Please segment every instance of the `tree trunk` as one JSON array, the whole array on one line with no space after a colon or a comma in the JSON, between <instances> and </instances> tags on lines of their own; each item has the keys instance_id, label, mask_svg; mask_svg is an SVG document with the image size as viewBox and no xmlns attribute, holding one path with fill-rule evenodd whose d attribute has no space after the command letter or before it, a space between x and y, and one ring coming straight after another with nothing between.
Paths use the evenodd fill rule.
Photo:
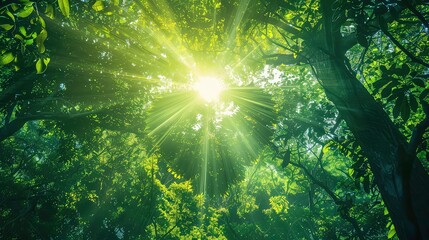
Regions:
<instances>
[{"instance_id":1,"label":"tree trunk","mask_svg":"<svg viewBox=\"0 0 429 240\"><path fill-rule=\"evenodd\" d=\"M327 96L334 104L357 140L369 161L370 166L375 178L375 182L382 196L400 239L429 239L429 176L414 152L409 152L406 138L393 123L382 107L346 67L343 60L329 55L317 49L312 49L312 54L310 62L314 69L314 73L321 83Z\"/></svg>"}]
</instances>

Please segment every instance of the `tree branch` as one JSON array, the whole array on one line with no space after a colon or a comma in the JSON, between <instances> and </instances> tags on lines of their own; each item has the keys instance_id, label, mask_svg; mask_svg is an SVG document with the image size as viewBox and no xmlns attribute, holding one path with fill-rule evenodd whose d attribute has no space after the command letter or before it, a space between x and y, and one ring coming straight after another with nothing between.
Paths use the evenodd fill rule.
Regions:
<instances>
[{"instance_id":1,"label":"tree branch","mask_svg":"<svg viewBox=\"0 0 429 240\"><path fill-rule=\"evenodd\" d=\"M292 26L277 19L271 17L267 17L265 20L265 22L272 25L280 28L287 32L292 34L299 38L303 37L301 36L302 34L300 30L295 27Z\"/></svg>"},{"instance_id":2,"label":"tree branch","mask_svg":"<svg viewBox=\"0 0 429 240\"><path fill-rule=\"evenodd\" d=\"M8 123L4 123L6 124L4 126L0 128L0 142L1 142L11 136L23 127L28 121L41 120L48 120L61 121L68 120L76 118L88 116L97 113L101 112L101 110L96 110L98 111L93 111L81 113L73 114L48 113L41 113L34 115L30 115L17 118Z\"/></svg>"},{"instance_id":3,"label":"tree branch","mask_svg":"<svg viewBox=\"0 0 429 240\"><path fill-rule=\"evenodd\" d=\"M365 239L362 231L360 228L358 223L356 219L350 216L351 203L346 200L345 201L341 199L327 186L317 179L310 173L308 169L303 166L302 164L293 162L291 160L290 164L303 170L306 176L310 178L311 181L323 189L332 199L336 205L337 205L340 212L340 216L351 224L355 230L357 234L359 239Z\"/></svg>"},{"instance_id":4,"label":"tree branch","mask_svg":"<svg viewBox=\"0 0 429 240\"><path fill-rule=\"evenodd\" d=\"M263 56L265 58L270 58L272 59L265 61L269 64L277 65L277 66L282 64L289 65L294 64L298 64L302 62L301 60L302 60L299 56L295 58L293 54L272 54Z\"/></svg>"},{"instance_id":5,"label":"tree branch","mask_svg":"<svg viewBox=\"0 0 429 240\"><path fill-rule=\"evenodd\" d=\"M422 101L423 109L426 115L424 119L417 125L412 134L412 136L408 145L408 150L409 154L413 154L413 155L417 153L417 149L419 145L423 142L423 136L426 131L429 127L429 105L426 101Z\"/></svg>"},{"instance_id":6,"label":"tree branch","mask_svg":"<svg viewBox=\"0 0 429 240\"><path fill-rule=\"evenodd\" d=\"M429 64L418 58L404 47L399 41L395 39L393 35L385 29L381 28L380 28L385 35L399 48L414 62L422 65L426 67L429 67Z\"/></svg>"},{"instance_id":7,"label":"tree branch","mask_svg":"<svg viewBox=\"0 0 429 240\"><path fill-rule=\"evenodd\" d=\"M403 0L400 2L404 3L404 4L409 10L415 14L415 15L422 23L426 28L429 28L429 23L421 13L407 0Z\"/></svg>"}]
</instances>

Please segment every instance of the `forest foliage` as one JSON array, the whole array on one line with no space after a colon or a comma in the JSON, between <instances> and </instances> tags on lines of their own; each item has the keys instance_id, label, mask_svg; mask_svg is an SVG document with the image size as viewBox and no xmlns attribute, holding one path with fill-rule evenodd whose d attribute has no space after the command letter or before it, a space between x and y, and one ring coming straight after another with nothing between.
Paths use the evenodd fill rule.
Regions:
<instances>
[{"instance_id":1,"label":"forest foliage","mask_svg":"<svg viewBox=\"0 0 429 240\"><path fill-rule=\"evenodd\" d=\"M428 185L429 69L429 5L423 1L401 0L354 1L314 0L285 1L223 0L198 1L52 0L41 1L18 0L0 2L0 238L5 239L392 239L423 239L429 235L423 216L429 209L421 199L429 199L415 184L420 178L422 190ZM219 100L206 101L195 90L195 82L206 76L221 79L224 85ZM360 87L345 89L349 81ZM401 213L410 217L402 221ZM394 187L387 179L394 178Z\"/></svg>"}]
</instances>

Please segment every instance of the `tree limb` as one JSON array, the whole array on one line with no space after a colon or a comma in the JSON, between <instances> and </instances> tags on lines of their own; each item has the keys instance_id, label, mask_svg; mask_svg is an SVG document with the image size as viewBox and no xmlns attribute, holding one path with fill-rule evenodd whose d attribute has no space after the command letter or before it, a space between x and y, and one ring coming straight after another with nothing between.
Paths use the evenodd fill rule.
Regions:
<instances>
[{"instance_id":1,"label":"tree limb","mask_svg":"<svg viewBox=\"0 0 429 240\"><path fill-rule=\"evenodd\" d=\"M97 113L101 112L101 110L96 110L98 111L93 111L74 114L52 113L41 113L34 115L30 115L17 118L8 123L4 123L6 124L4 126L0 128L0 142L1 142L11 136L23 127L28 121L41 120L48 120L61 121L68 120L76 118L88 116Z\"/></svg>"},{"instance_id":2,"label":"tree limb","mask_svg":"<svg viewBox=\"0 0 429 240\"><path fill-rule=\"evenodd\" d=\"M415 14L415 15L422 23L426 28L429 28L429 23L421 13L407 0L403 0L400 2L404 3L404 4L409 10Z\"/></svg>"},{"instance_id":3,"label":"tree limb","mask_svg":"<svg viewBox=\"0 0 429 240\"><path fill-rule=\"evenodd\" d=\"M294 55L292 54L271 54L269 55L265 55L264 58L270 58L272 59L268 60L267 61L268 64L277 65L277 66L282 64L289 65L294 64L298 64L302 62L301 59L298 54L298 57L294 57Z\"/></svg>"},{"instance_id":4,"label":"tree limb","mask_svg":"<svg viewBox=\"0 0 429 240\"><path fill-rule=\"evenodd\" d=\"M294 35L299 38L303 37L301 36L302 34L300 30L295 27L292 26L277 19L271 17L267 17L265 20L265 22L274 26L276 26L284 30L285 31L290 33Z\"/></svg>"},{"instance_id":5,"label":"tree limb","mask_svg":"<svg viewBox=\"0 0 429 240\"><path fill-rule=\"evenodd\" d=\"M317 179L310 173L308 169L303 166L302 164L293 162L291 160L290 164L303 170L306 176L310 178L311 181L320 187L331 197L334 202L338 207L340 211L340 216L351 224L355 230L357 234L359 239L364 239L364 234L360 228L358 223L356 219L350 216L350 210L351 206L348 206L352 203L348 203L348 202L341 199L327 186Z\"/></svg>"},{"instance_id":6,"label":"tree limb","mask_svg":"<svg viewBox=\"0 0 429 240\"><path fill-rule=\"evenodd\" d=\"M418 146L423 142L423 136L426 131L429 127L429 105L426 101L422 101L423 109L426 115L424 119L417 125L412 134L412 136L408 145L408 150L409 154L416 154Z\"/></svg>"},{"instance_id":7,"label":"tree limb","mask_svg":"<svg viewBox=\"0 0 429 240\"><path fill-rule=\"evenodd\" d=\"M414 62L422 65L429 68L429 64L418 58L412 53L405 48L397 39L395 39L393 35L385 29L381 28L380 28L385 35L399 48Z\"/></svg>"}]
</instances>

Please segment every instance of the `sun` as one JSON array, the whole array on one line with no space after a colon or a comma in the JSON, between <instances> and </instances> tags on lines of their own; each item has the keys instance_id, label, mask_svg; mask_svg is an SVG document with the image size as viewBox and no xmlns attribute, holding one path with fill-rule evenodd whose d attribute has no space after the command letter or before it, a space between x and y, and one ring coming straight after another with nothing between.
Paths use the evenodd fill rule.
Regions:
<instances>
[{"instance_id":1,"label":"sun","mask_svg":"<svg viewBox=\"0 0 429 240\"><path fill-rule=\"evenodd\" d=\"M193 88L199 95L203 100L209 103L215 102L219 102L220 96L222 92L225 88L225 86L221 79L213 76L204 76L199 78L197 82L193 85Z\"/></svg>"}]
</instances>

